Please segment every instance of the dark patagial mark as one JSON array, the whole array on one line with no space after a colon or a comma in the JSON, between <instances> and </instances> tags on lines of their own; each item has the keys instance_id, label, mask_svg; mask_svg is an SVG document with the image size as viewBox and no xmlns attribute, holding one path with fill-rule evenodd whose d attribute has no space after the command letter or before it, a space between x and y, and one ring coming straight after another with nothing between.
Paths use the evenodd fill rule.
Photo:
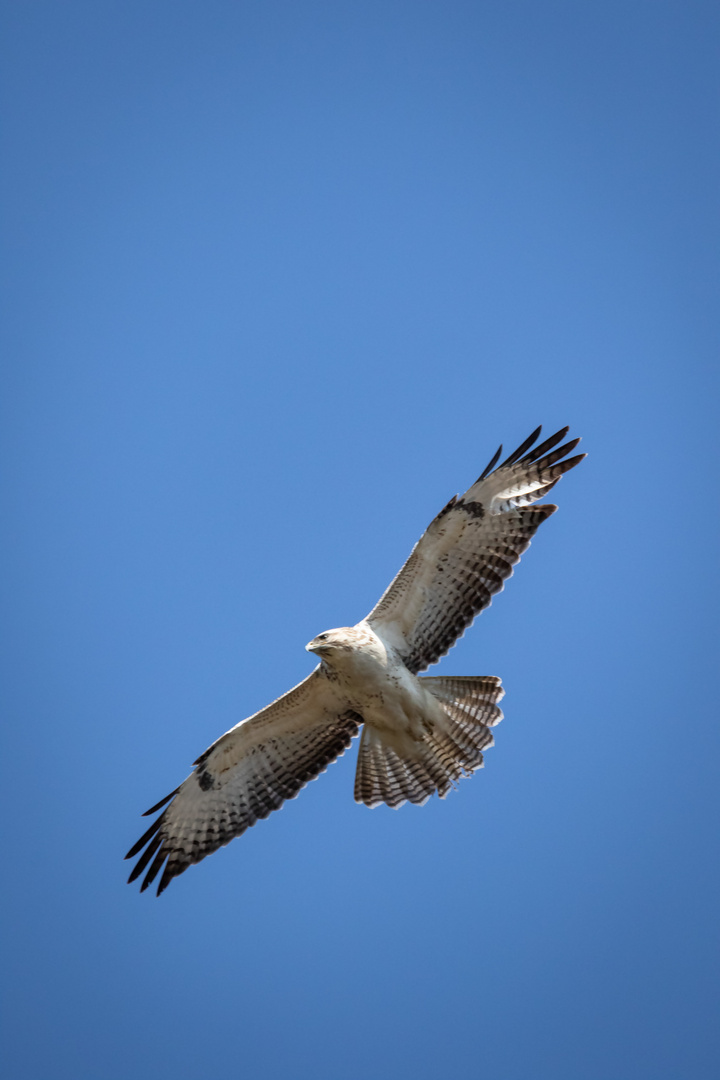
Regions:
<instances>
[{"instance_id":1,"label":"dark patagial mark","mask_svg":"<svg viewBox=\"0 0 720 1080\"><path fill-rule=\"evenodd\" d=\"M215 778L206 768L202 767L196 771L197 780L201 790L206 791L210 790L214 786Z\"/></svg>"},{"instance_id":2,"label":"dark patagial mark","mask_svg":"<svg viewBox=\"0 0 720 1080\"><path fill-rule=\"evenodd\" d=\"M457 504L457 508L465 511L470 517L478 519L482 518L485 514L485 508L483 504L477 501L466 501L461 499Z\"/></svg>"}]
</instances>

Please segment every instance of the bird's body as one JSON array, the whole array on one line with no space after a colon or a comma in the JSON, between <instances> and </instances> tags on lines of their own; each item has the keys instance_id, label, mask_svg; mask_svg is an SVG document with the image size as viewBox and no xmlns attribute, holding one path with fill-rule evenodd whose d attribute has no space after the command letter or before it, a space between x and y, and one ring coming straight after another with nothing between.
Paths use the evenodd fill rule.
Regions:
<instances>
[{"instance_id":1,"label":"bird's body","mask_svg":"<svg viewBox=\"0 0 720 1080\"><path fill-rule=\"evenodd\" d=\"M151 814L170 804L128 854L129 859L144 850L128 880L134 880L147 869L141 889L145 889L164 866L157 893L179 874L283 804L343 753L363 724L355 783L355 799L369 806L425 802L434 792L443 798L456 780L483 765L483 750L493 744L491 728L503 717L498 705L503 693L499 677L424 677L417 674L444 655L476 615L501 588L539 525L558 508L531 505L586 455L567 458L579 439L557 447L568 430L564 429L533 450L540 428L495 470L501 450L462 498L454 497L435 518L373 611L357 625L323 632L305 647L321 660L308 678L270 705L227 732L195 762L196 769L174 792L146 813Z\"/></svg>"},{"instance_id":2,"label":"bird's body","mask_svg":"<svg viewBox=\"0 0 720 1080\"><path fill-rule=\"evenodd\" d=\"M413 742L419 742L432 724L441 722L445 715L442 707L416 676L410 673L392 647L388 645L363 621L354 627L330 630L305 647L321 657L321 669L337 688L342 699L363 718L364 724L382 733L385 740L410 749Z\"/></svg>"}]
</instances>

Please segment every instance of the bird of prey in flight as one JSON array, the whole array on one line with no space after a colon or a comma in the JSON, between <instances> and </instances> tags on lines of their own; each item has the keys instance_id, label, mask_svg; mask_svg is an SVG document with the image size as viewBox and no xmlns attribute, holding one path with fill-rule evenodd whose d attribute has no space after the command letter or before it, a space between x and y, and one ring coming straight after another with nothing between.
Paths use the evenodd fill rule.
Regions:
<instances>
[{"instance_id":1,"label":"bird of prey in flight","mask_svg":"<svg viewBox=\"0 0 720 1080\"><path fill-rule=\"evenodd\" d=\"M130 875L130 883L145 872L140 891L145 890L161 871L157 895L178 875L277 809L344 752L362 727L354 791L355 800L369 806L423 803L436 792L442 799L457 780L482 766L483 751L493 743L491 728L503 717L498 702L504 694L498 676L422 677L418 675L444 655L503 585L540 524L558 508L554 504L533 505L586 455L568 456L580 440L563 441L569 428L564 428L536 447L540 427L498 467L501 446L477 481L460 497L454 496L431 523L372 612L355 626L323 631L305 647L320 660L311 675L284 695L224 734L197 759L193 773L173 792L146 812L148 816L166 807L126 857L139 858Z\"/></svg>"}]
</instances>

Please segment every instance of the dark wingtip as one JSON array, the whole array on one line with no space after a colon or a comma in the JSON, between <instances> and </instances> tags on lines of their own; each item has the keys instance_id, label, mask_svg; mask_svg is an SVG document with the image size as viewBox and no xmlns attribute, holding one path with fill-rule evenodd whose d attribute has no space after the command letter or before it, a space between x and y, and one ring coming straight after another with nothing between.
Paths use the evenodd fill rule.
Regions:
<instances>
[{"instance_id":1,"label":"dark wingtip","mask_svg":"<svg viewBox=\"0 0 720 1080\"><path fill-rule=\"evenodd\" d=\"M539 425L531 435L512 453L501 464L501 468L515 463L526 453L535 442L541 433L543 425Z\"/></svg>"},{"instance_id":2,"label":"dark wingtip","mask_svg":"<svg viewBox=\"0 0 720 1080\"><path fill-rule=\"evenodd\" d=\"M569 430L569 426L565 426L539 445L526 454L523 461L529 464L534 462L541 458L557 445L567 434Z\"/></svg>"},{"instance_id":3,"label":"dark wingtip","mask_svg":"<svg viewBox=\"0 0 720 1080\"><path fill-rule=\"evenodd\" d=\"M168 857L168 850L161 847L157 853L144 878L140 891L143 892L154 880L162 866Z\"/></svg>"},{"instance_id":4,"label":"dark wingtip","mask_svg":"<svg viewBox=\"0 0 720 1080\"><path fill-rule=\"evenodd\" d=\"M128 852L124 858L127 859L135 857L159 830L163 820L161 815L150 827Z\"/></svg>"},{"instance_id":5,"label":"dark wingtip","mask_svg":"<svg viewBox=\"0 0 720 1080\"><path fill-rule=\"evenodd\" d=\"M167 865L164 870L156 891L156 897L159 897L165 890L172 881L175 874L170 872Z\"/></svg>"},{"instance_id":6,"label":"dark wingtip","mask_svg":"<svg viewBox=\"0 0 720 1080\"><path fill-rule=\"evenodd\" d=\"M132 871L128 880L128 884L135 880L144 870L148 863L155 853L161 846L163 837L158 833L151 841L145 851L141 856Z\"/></svg>"},{"instance_id":7,"label":"dark wingtip","mask_svg":"<svg viewBox=\"0 0 720 1080\"><path fill-rule=\"evenodd\" d=\"M575 467L578 464L587 457L587 453L582 453L566 460L566 461L561 462L562 472L564 473Z\"/></svg>"},{"instance_id":8,"label":"dark wingtip","mask_svg":"<svg viewBox=\"0 0 720 1080\"><path fill-rule=\"evenodd\" d=\"M149 816L156 812L168 803L178 792L180 788L177 788L148 810L143 813L142 816Z\"/></svg>"},{"instance_id":9,"label":"dark wingtip","mask_svg":"<svg viewBox=\"0 0 720 1080\"><path fill-rule=\"evenodd\" d=\"M495 454L479 477L476 483L479 482L487 477L493 469L499 459L503 449L503 444L500 444Z\"/></svg>"}]
</instances>

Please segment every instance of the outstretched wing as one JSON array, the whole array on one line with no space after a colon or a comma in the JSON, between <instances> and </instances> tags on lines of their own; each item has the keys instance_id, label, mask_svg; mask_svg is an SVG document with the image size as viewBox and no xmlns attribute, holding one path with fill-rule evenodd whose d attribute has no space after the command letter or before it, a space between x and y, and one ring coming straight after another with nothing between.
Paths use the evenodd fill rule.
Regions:
<instances>
[{"instance_id":1,"label":"outstretched wing","mask_svg":"<svg viewBox=\"0 0 720 1080\"><path fill-rule=\"evenodd\" d=\"M421 671L444 655L496 592L500 591L539 525L558 508L554 505L530 506L549 492L562 475L586 457L582 454L567 458L580 440L576 438L558 447L568 432L567 426L531 451L540 434L540 427L496 469L502 446L477 481L462 497L455 496L431 523L397 576L366 620L377 633L396 648L411 673Z\"/></svg>"},{"instance_id":2,"label":"outstretched wing","mask_svg":"<svg viewBox=\"0 0 720 1080\"><path fill-rule=\"evenodd\" d=\"M316 777L349 746L363 719L343 705L332 683L317 668L308 678L272 704L228 731L197 759L194 771L179 787L145 814L153 814L168 803L166 809L125 857L134 858L145 848L129 878L131 883L147 869L140 891L145 890L166 863L157 891L158 896L175 876L221 847L297 794L306 783Z\"/></svg>"}]
</instances>

